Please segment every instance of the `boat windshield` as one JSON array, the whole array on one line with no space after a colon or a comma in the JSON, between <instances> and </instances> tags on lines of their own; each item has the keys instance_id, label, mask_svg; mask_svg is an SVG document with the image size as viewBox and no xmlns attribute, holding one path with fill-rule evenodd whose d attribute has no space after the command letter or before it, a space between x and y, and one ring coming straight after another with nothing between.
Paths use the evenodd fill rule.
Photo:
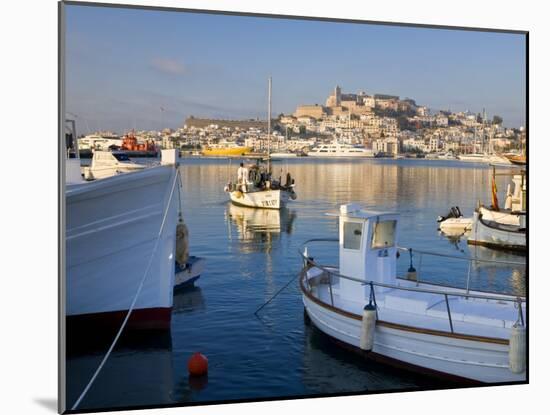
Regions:
<instances>
[{"instance_id":1,"label":"boat windshield","mask_svg":"<svg viewBox=\"0 0 550 415\"><path fill-rule=\"evenodd\" d=\"M380 221L375 224L372 240L371 247L372 249L392 247L395 243L396 220L387 220L385 221Z\"/></svg>"},{"instance_id":2,"label":"boat windshield","mask_svg":"<svg viewBox=\"0 0 550 415\"><path fill-rule=\"evenodd\" d=\"M130 161L130 159L128 155L124 153L113 153L113 156L119 161Z\"/></svg>"},{"instance_id":3,"label":"boat windshield","mask_svg":"<svg viewBox=\"0 0 550 415\"><path fill-rule=\"evenodd\" d=\"M358 222L344 222L344 236L343 245L344 249L348 249L359 250L361 247L361 239L363 224Z\"/></svg>"}]
</instances>

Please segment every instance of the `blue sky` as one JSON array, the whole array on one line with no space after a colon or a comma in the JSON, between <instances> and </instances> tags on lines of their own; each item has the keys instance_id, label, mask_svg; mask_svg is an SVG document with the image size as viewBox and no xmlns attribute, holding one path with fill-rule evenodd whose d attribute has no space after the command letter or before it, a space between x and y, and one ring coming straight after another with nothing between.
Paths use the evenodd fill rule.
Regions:
<instances>
[{"instance_id":1,"label":"blue sky","mask_svg":"<svg viewBox=\"0 0 550 415\"><path fill-rule=\"evenodd\" d=\"M67 111L77 115L80 131L85 133L100 129L109 129L122 132L128 129L157 129L161 126L180 127L187 116L233 118L266 118L267 78L273 77L273 114L293 112L298 104L323 103L337 83L346 92L386 93L416 99L417 103L435 109L468 110L502 115L506 126L517 127L525 124L525 35L326 22L305 21L161 11L106 8L69 5L67 9L66 62Z\"/></svg>"}]
</instances>

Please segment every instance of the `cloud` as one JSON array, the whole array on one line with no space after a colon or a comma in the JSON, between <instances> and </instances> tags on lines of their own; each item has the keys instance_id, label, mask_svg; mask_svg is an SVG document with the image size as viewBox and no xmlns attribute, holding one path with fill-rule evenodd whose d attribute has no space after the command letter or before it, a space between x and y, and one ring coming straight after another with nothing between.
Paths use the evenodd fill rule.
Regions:
<instances>
[{"instance_id":1,"label":"cloud","mask_svg":"<svg viewBox=\"0 0 550 415\"><path fill-rule=\"evenodd\" d=\"M164 58L154 58L151 62L151 67L156 70L166 74L175 75L182 75L186 72L186 68L184 64L179 61L174 59Z\"/></svg>"}]
</instances>

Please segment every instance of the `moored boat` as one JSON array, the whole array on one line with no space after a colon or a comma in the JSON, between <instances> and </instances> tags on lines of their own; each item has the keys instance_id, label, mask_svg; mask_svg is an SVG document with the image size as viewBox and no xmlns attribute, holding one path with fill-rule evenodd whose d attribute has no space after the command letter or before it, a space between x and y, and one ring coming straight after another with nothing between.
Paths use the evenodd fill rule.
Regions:
<instances>
[{"instance_id":1,"label":"moored boat","mask_svg":"<svg viewBox=\"0 0 550 415\"><path fill-rule=\"evenodd\" d=\"M483 163L487 163L491 160L487 154L477 153L472 153L468 154L461 154L457 156L460 161L471 162Z\"/></svg>"},{"instance_id":2,"label":"moored boat","mask_svg":"<svg viewBox=\"0 0 550 415\"><path fill-rule=\"evenodd\" d=\"M208 146L202 149L201 153L205 156L215 156L219 157L236 156L240 156L248 154L252 151L252 148L250 147L240 145L233 142L221 142L223 143L213 144Z\"/></svg>"},{"instance_id":3,"label":"moored boat","mask_svg":"<svg viewBox=\"0 0 550 415\"><path fill-rule=\"evenodd\" d=\"M472 225L472 218L465 218L457 205L456 207L451 207L450 212L445 216L439 216L437 220L439 229L442 232L449 235L457 235L462 234L471 229Z\"/></svg>"},{"instance_id":4,"label":"moored boat","mask_svg":"<svg viewBox=\"0 0 550 415\"><path fill-rule=\"evenodd\" d=\"M119 174L142 170L147 166L132 162L126 153L122 151L99 151L95 150L93 154L91 165L83 168L83 175L86 180L91 180L105 178Z\"/></svg>"},{"instance_id":5,"label":"moored boat","mask_svg":"<svg viewBox=\"0 0 550 415\"><path fill-rule=\"evenodd\" d=\"M66 294L65 303L67 322L67 333L73 335L84 332L102 334L119 327L127 314L131 311L126 329L168 329L170 325L174 278L174 257L176 224L179 207L177 194L179 181L175 150L163 150L163 159L161 165L85 182L80 175L80 162L78 158L66 160L65 218L66 272Z\"/></svg>"},{"instance_id":6,"label":"moored boat","mask_svg":"<svg viewBox=\"0 0 550 415\"><path fill-rule=\"evenodd\" d=\"M310 157L333 158L351 158L362 157L371 158L375 156L374 152L370 149L360 146L356 146L335 141L329 144L320 144L309 151L307 154Z\"/></svg>"},{"instance_id":7,"label":"moored boat","mask_svg":"<svg viewBox=\"0 0 550 415\"><path fill-rule=\"evenodd\" d=\"M422 373L466 383L505 383L526 381L526 322L523 313L526 299L513 295L497 294L426 283L397 277L398 229L399 214L393 213L367 212L355 204L341 205L339 216L339 240L325 240L339 243L339 266L325 266L309 257L319 239L304 243L306 249L302 256L305 263L300 275L300 288L307 318L320 330L338 342L369 358Z\"/></svg>"},{"instance_id":8,"label":"moored boat","mask_svg":"<svg viewBox=\"0 0 550 415\"><path fill-rule=\"evenodd\" d=\"M526 157L524 154L505 154L504 157L506 157L512 164L519 165L525 165L527 164Z\"/></svg>"},{"instance_id":9,"label":"moored boat","mask_svg":"<svg viewBox=\"0 0 550 415\"><path fill-rule=\"evenodd\" d=\"M270 147L271 139L271 78L269 78L268 87L268 124L267 129L268 151L266 160L266 165L261 164L262 159L258 159L257 163L245 167L242 162L238 172L238 177L236 183L229 181L224 188L224 191L229 194L231 201L238 205L249 207L272 209L280 209L284 207L289 200L295 200L297 196L294 189L295 185L294 180L288 172L286 175L286 180L283 185L282 179L273 177L271 169Z\"/></svg>"},{"instance_id":10,"label":"moored boat","mask_svg":"<svg viewBox=\"0 0 550 415\"><path fill-rule=\"evenodd\" d=\"M525 225L512 225L488 220L484 217L482 212L478 211L474 215L471 232L468 238L468 244L479 245L497 249L510 250L524 252L527 250L527 235Z\"/></svg>"}]
</instances>

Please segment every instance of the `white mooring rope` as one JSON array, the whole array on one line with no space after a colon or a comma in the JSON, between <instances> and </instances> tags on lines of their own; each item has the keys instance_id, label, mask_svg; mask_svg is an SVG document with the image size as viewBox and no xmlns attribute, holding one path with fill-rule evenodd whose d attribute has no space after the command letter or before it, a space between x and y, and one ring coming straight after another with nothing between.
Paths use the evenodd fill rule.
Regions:
<instances>
[{"instance_id":1,"label":"white mooring rope","mask_svg":"<svg viewBox=\"0 0 550 415\"><path fill-rule=\"evenodd\" d=\"M147 266L136 293L126 315L124 320L107 352L96 370L88 383L70 410L75 410L86 395L109 357L129 319L135 305L143 287L146 278L148 274L153 261L154 256L157 250L158 246L164 227L174 191L175 185L179 177L179 171L176 165L176 174L173 181L167 205L163 215L163 217L159 231Z\"/></svg>"}]
</instances>

